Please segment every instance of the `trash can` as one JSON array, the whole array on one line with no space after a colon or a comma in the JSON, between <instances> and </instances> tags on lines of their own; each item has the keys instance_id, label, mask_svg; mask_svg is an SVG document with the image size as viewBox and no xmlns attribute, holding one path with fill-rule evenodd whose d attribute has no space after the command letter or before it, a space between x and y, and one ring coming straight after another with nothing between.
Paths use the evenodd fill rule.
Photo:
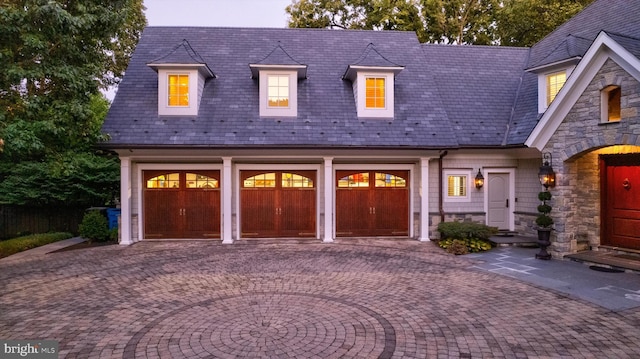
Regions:
<instances>
[{"instance_id":1,"label":"trash can","mask_svg":"<svg viewBox=\"0 0 640 359\"><path fill-rule=\"evenodd\" d=\"M110 230L118 227L118 218L121 214L121 209L119 208L107 208L106 213L107 211L108 227Z\"/></svg>"}]
</instances>

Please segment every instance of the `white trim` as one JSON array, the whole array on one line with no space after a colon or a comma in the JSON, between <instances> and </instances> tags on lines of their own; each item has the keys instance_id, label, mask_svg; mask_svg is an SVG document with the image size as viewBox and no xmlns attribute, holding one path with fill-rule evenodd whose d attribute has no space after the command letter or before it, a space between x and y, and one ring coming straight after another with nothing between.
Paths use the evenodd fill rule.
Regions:
<instances>
[{"instance_id":1,"label":"white trim","mask_svg":"<svg viewBox=\"0 0 640 359\"><path fill-rule=\"evenodd\" d=\"M197 69L191 68L164 68L158 70L158 112L159 116L196 116L198 113L198 104L199 100L198 91L198 81L200 81L200 77ZM171 75L189 75L189 106L169 106L168 101L168 88L169 84L168 77Z\"/></svg>"},{"instance_id":2,"label":"white trim","mask_svg":"<svg viewBox=\"0 0 640 359\"><path fill-rule=\"evenodd\" d=\"M640 82L640 60L611 38L605 32L601 32L591 46L558 94L527 139L525 145L529 147L535 147L542 152L546 145L587 87L607 60L611 59Z\"/></svg>"},{"instance_id":3,"label":"white trim","mask_svg":"<svg viewBox=\"0 0 640 359\"><path fill-rule=\"evenodd\" d=\"M315 238L320 238L319 226L320 220L320 194L319 179L322 169L322 165L318 164L275 164L271 163L265 164L260 164L253 163L249 164L236 164L234 170L236 180L236 184L233 189L233 195L235 196L236 220L236 227L237 229L236 240L242 240L241 215L240 192L241 188L240 181L240 172L244 170L261 170L282 172L285 171L316 170L316 182L315 186L316 192L316 234Z\"/></svg>"},{"instance_id":4,"label":"white trim","mask_svg":"<svg viewBox=\"0 0 640 359\"><path fill-rule=\"evenodd\" d=\"M259 99L260 117L297 117L297 71L271 70L260 70L259 79ZM288 76L289 80L289 106L285 108L275 107L268 107L268 76Z\"/></svg>"},{"instance_id":5,"label":"white trim","mask_svg":"<svg viewBox=\"0 0 640 359\"><path fill-rule=\"evenodd\" d=\"M410 179L409 188L409 204L408 217L409 229L408 238L414 238L413 212L414 204L414 182L414 176L415 164L390 164L378 163L362 164L358 164L334 164L333 169L331 182L333 187L335 188L335 184L336 172L340 170L351 170L374 171L397 170L406 170L409 172L408 177ZM333 211L335 217L336 207L334 202ZM334 220L333 230L334 234L336 230ZM333 194L335 197L335 189Z\"/></svg>"},{"instance_id":6,"label":"white trim","mask_svg":"<svg viewBox=\"0 0 640 359\"><path fill-rule=\"evenodd\" d=\"M430 157L420 159L420 206L420 234L419 241L430 241L429 232L429 165Z\"/></svg>"},{"instance_id":7,"label":"white trim","mask_svg":"<svg viewBox=\"0 0 640 359\"><path fill-rule=\"evenodd\" d=\"M131 235L131 202L132 198L131 187L131 160L127 157L120 157L120 184L121 188L120 193L121 210L120 229L120 240L119 244L124 245L129 245L133 243Z\"/></svg>"},{"instance_id":8,"label":"white trim","mask_svg":"<svg viewBox=\"0 0 640 359\"><path fill-rule=\"evenodd\" d=\"M221 235L222 239L222 243L227 244L233 243L232 218L233 213L232 210L232 193L234 185L232 178L232 157L223 157L223 167L221 175L222 185L222 209L221 213L222 217L222 231Z\"/></svg>"},{"instance_id":9,"label":"white trim","mask_svg":"<svg viewBox=\"0 0 640 359\"><path fill-rule=\"evenodd\" d=\"M357 73L357 78L354 84L354 92L356 100L357 116L361 118L394 118L394 74L391 72L366 72L362 71ZM385 108L366 108L366 78L385 78Z\"/></svg>"},{"instance_id":10,"label":"white trim","mask_svg":"<svg viewBox=\"0 0 640 359\"><path fill-rule=\"evenodd\" d=\"M483 175L486 180L486 188L484 192L484 202L485 222L488 226L489 221L489 217L488 200L489 192L488 185L490 180L490 176L494 174L508 174L509 178L509 192L508 196L509 202L509 219L508 217L509 225L509 230L514 232L515 228L515 210L516 206L515 199L515 168L493 168L487 167L483 169Z\"/></svg>"},{"instance_id":11,"label":"white trim","mask_svg":"<svg viewBox=\"0 0 640 359\"><path fill-rule=\"evenodd\" d=\"M324 231L323 242L330 243L334 241L335 235L334 227L335 219L335 212L334 208L335 198L335 185L333 171L333 157L324 157Z\"/></svg>"},{"instance_id":12,"label":"white trim","mask_svg":"<svg viewBox=\"0 0 640 359\"><path fill-rule=\"evenodd\" d=\"M182 163L138 163L136 167L137 179L137 192L138 214L138 240L144 240L144 214L143 193L143 179L142 172L145 170L166 170L171 171L175 170L179 171L192 170L217 170L222 172L222 164L210 164L196 163L192 164ZM227 189L228 184L221 180L220 192L224 193ZM220 224L223 225L222 220L223 213L221 212ZM221 199L220 207L223 209L222 197ZM172 240L172 238L161 239L164 240Z\"/></svg>"},{"instance_id":13,"label":"white trim","mask_svg":"<svg viewBox=\"0 0 640 359\"><path fill-rule=\"evenodd\" d=\"M473 178L472 175L472 170L464 169L444 169L442 174L443 178L443 184L442 188L443 192L442 194L444 202L451 203L471 202L471 194ZM448 181L448 176L462 176L466 177L466 189L465 196L449 196L448 193L449 186Z\"/></svg>"}]
</instances>

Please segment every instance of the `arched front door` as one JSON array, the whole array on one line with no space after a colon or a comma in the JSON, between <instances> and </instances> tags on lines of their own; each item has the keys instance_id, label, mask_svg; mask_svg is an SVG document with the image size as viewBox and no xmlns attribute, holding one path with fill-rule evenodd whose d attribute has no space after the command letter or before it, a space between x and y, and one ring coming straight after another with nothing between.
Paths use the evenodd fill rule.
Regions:
<instances>
[{"instance_id":1,"label":"arched front door","mask_svg":"<svg viewBox=\"0 0 640 359\"><path fill-rule=\"evenodd\" d=\"M632 249L640 249L640 155L606 155L601 157L600 166L601 170L602 196L601 208L603 212L602 223L601 244Z\"/></svg>"}]
</instances>

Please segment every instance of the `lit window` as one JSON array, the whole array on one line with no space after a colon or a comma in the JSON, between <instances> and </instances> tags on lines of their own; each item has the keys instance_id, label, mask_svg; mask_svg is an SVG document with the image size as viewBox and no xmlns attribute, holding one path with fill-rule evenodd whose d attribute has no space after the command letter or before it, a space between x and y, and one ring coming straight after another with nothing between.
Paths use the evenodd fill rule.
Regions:
<instances>
[{"instance_id":1,"label":"lit window","mask_svg":"<svg viewBox=\"0 0 640 359\"><path fill-rule=\"evenodd\" d=\"M146 188L152 189L165 188L180 188L179 173L168 173L151 178L146 181Z\"/></svg>"},{"instance_id":2,"label":"lit window","mask_svg":"<svg viewBox=\"0 0 640 359\"><path fill-rule=\"evenodd\" d=\"M274 107L289 108L289 75L269 75L268 78L268 107Z\"/></svg>"},{"instance_id":3,"label":"lit window","mask_svg":"<svg viewBox=\"0 0 640 359\"><path fill-rule=\"evenodd\" d=\"M375 181L375 187L390 187L395 188L402 187L406 187L406 181L404 178L387 173L376 173L375 176L376 180Z\"/></svg>"},{"instance_id":4,"label":"lit window","mask_svg":"<svg viewBox=\"0 0 640 359\"><path fill-rule=\"evenodd\" d=\"M364 173L359 173L346 176L338 180L338 187L342 188L365 187L369 187L369 172L362 172Z\"/></svg>"},{"instance_id":5,"label":"lit window","mask_svg":"<svg viewBox=\"0 0 640 359\"><path fill-rule=\"evenodd\" d=\"M185 74L180 75L168 75L168 106L180 106L184 107L189 106L189 75Z\"/></svg>"},{"instance_id":6,"label":"lit window","mask_svg":"<svg viewBox=\"0 0 640 359\"><path fill-rule=\"evenodd\" d=\"M203 175L194 173L186 173L186 182L187 188L196 188L211 189L219 187L219 183L217 179Z\"/></svg>"},{"instance_id":7,"label":"lit window","mask_svg":"<svg viewBox=\"0 0 640 359\"><path fill-rule=\"evenodd\" d=\"M282 177L281 182L283 188L314 188L313 180L307 177L300 175L292 173L282 173Z\"/></svg>"},{"instance_id":8,"label":"lit window","mask_svg":"<svg viewBox=\"0 0 640 359\"><path fill-rule=\"evenodd\" d=\"M565 83L566 81L566 71L555 73L547 75L547 106L553 101Z\"/></svg>"},{"instance_id":9,"label":"lit window","mask_svg":"<svg viewBox=\"0 0 640 359\"><path fill-rule=\"evenodd\" d=\"M367 77L365 82L366 92L365 106L369 109L385 109L385 78Z\"/></svg>"},{"instance_id":10,"label":"lit window","mask_svg":"<svg viewBox=\"0 0 640 359\"><path fill-rule=\"evenodd\" d=\"M276 188L276 173L263 173L248 178L243 181L243 188Z\"/></svg>"},{"instance_id":11,"label":"lit window","mask_svg":"<svg viewBox=\"0 0 640 359\"><path fill-rule=\"evenodd\" d=\"M613 122L620 121L621 117L621 88L618 86L609 86L602 90L602 98L601 102L602 112L602 122Z\"/></svg>"},{"instance_id":12,"label":"lit window","mask_svg":"<svg viewBox=\"0 0 640 359\"><path fill-rule=\"evenodd\" d=\"M457 198L466 197L467 193L467 176L461 175L449 175L447 181L448 185L447 196Z\"/></svg>"}]
</instances>

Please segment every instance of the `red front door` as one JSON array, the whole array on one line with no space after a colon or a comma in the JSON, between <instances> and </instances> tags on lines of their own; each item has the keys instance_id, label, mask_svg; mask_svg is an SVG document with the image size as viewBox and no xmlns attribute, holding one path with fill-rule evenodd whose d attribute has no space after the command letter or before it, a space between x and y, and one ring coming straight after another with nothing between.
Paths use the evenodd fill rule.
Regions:
<instances>
[{"instance_id":1,"label":"red front door","mask_svg":"<svg viewBox=\"0 0 640 359\"><path fill-rule=\"evenodd\" d=\"M602 202L603 218L601 244L606 245L634 249L640 249L640 155L618 155L616 156L602 156L600 165L602 176Z\"/></svg>"}]
</instances>

